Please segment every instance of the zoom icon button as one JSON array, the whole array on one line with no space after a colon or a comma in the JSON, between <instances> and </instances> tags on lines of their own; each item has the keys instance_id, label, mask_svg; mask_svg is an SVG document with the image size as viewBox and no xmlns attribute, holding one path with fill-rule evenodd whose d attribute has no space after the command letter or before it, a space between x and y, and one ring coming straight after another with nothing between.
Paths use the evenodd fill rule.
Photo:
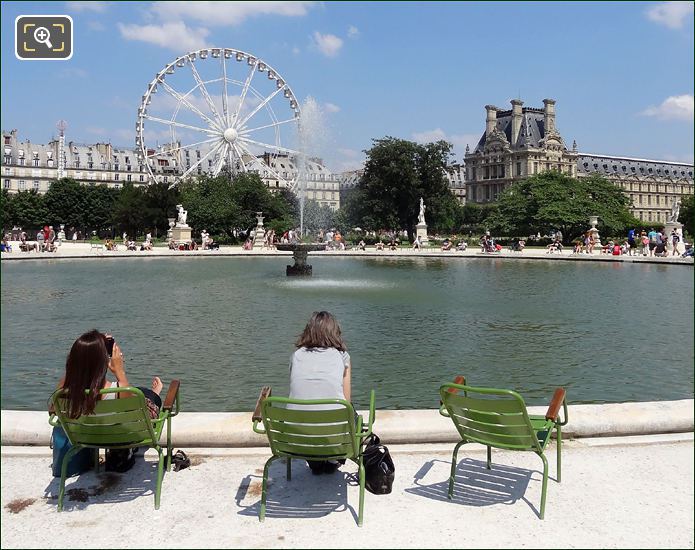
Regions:
<instances>
[{"instance_id":1,"label":"zoom icon button","mask_svg":"<svg viewBox=\"0 0 695 550\"><path fill-rule=\"evenodd\" d=\"M73 51L73 22L71 17L67 15L21 15L16 18L15 27L15 49L16 57L21 60L66 60L71 58Z\"/></svg>"}]
</instances>

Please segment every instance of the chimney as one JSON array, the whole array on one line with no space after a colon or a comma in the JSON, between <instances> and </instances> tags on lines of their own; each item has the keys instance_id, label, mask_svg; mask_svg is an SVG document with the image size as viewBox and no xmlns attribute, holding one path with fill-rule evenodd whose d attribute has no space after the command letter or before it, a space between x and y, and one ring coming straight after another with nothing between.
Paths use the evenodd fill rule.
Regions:
<instances>
[{"instance_id":1,"label":"chimney","mask_svg":"<svg viewBox=\"0 0 695 550\"><path fill-rule=\"evenodd\" d=\"M546 134L555 131L555 105L556 101L553 99L543 99L544 107L544 125Z\"/></svg>"},{"instance_id":2,"label":"chimney","mask_svg":"<svg viewBox=\"0 0 695 550\"><path fill-rule=\"evenodd\" d=\"M511 99L512 111L512 119L511 142L512 144L516 144L519 134L521 126L522 118L522 110L523 102L519 99Z\"/></svg>"},{"instance_id":3,"label":"chimney","mask_svg":"<svg viewBox=\"0 0 695 550\"><path fill-rule=\"evenodd\" d=\"M485 107L487 115L486 118L486 138L492 133L496 126L497 118L497 107L490 105L486 105Z\"/></svg>"}]
</instances>

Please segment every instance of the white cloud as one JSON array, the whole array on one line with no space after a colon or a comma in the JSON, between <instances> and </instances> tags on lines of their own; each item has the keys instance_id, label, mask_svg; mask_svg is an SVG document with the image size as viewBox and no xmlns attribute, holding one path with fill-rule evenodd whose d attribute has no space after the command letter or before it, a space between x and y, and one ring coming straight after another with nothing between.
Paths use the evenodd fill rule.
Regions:
<instances>
[{"instance_id":1,"label":"white cloud","mask_svg":"<svg viewBox=\"0 0 695 550\"><path fill-rule=\"evenodd\" d=\"M447 140L446 133L440 128L436 128L436 129L419 132L413 132L412 137L417 143L428 143L437 141L442 140Z\"/></svg>"},{"instance_id":2,"label":"white cloud","mask_svg":"<svg viewBox=\"0 0 695 550\"><path fill-rule=\"evenodd\" d=\"M108 2L88 1L69 1L65 3L67 10L76 12L91 11L100 13L105 12L108 6Z\"/></svg>"},{"instance_id":3,"label":"white cloud","mask_svg":"<svg viewBox=\"0 0 695 550\"><path fill-rule=\"evenodd\" d=\"M343 44L343 40L336 36L331 34L322 34L316 30L312 36L314 44L322 54L328 57L334 57L337 55Z\"/></svg>"},{"instance_id":4,"label":"white cloud","mask_svg":"<svg viewBox=\"0 0 695 550\"><path fill-rule=\"evenodd\" d=\"M106 30L106 29L105 25L98 21L89 21L87 22L87 26L90 30L97 31L102 31Z\"/></svg>"},{"instance_id":5,"label":"white cloud","mask_svg":"<svg viewBox=\"0 0 695 550\"><path fill-rule=\"evenodd\" d=\"M184 22L180 21L168 22L161 25L147 25L127 24L119 23L118 27L123 38L127 40L136 40L150 43L176 51L180 51L184 50L188 51L202 48L208 45L206 40L210 31L202 27L196 28L188 28Z\"/></svg>"},{"instance_id":6,"label":"white cloud","mask_svg":"<svg viewBox=\"0 0 695 550\"><path fill-rule=\"evenodd\" d=\"M99 136L104 136L108 133L107 132L106 128L100 127L89 126L85 128L85 129L87 133Z\"/></svg>"},{"instance_id":7,"label":"white cloud","mask_svg":"<svg viewBox=\"0 0 695 550\"><path fill-rule=\"evenodd\" d=\"M348 28L347 34L348 38L357 38L360 34L360 32L358 28L351 24Z\"/></svg>"},{"instance_id":8,"label":"white cloud","mask_svg":"<svg viewBox=\"0 0 695 550\"><path fill-rule=\"evenodd\" d=\"M194 20L206 25L215 26L238 25L248 18L263 15L275 15L293 17L306 15L309 9L319 3L312 1L250 1L246 2L230 1L221 1L215 2L209 1L189 2L169 1L153 2L150 12L158 19L167 21Z\"/></svg>"},{"instance_id":9,"label":"white cloud","mask_svg":"<svg viewBox=\"0 0 695 550\"><path fill-rule=\"evenodd\" d=\"M297 47L296 46L292 48L292 51L293 55L299 55L301 52L301 50Z\"/></svg>"},{"instance_id":10,"label":"white cloud","mask_svg":"<svg viewBox=\"0 0 695 550\"><path fill-rule=\"evenodd\" d=\"M687 1L670 1L657 4L649 8L646 12L647 17L652 21L666 26L672 29L678 29L683 27L686 20L692 20L692 16L694 9L693 1L689 0Z\"/></svg>"},{"instance_id":11,"label":"white cloud","mask_svg":"<svg viewBox=\"0 0 695 550\"><path fill-rule=\"evenodd\" d=\"M647 108L641 114L648 116L653 116L665 120L682 120L692 122L695 110L695 97L691 94L682 94L684 95L672 96L665 99L660 105Z\"/></svg>"},{"instance_id":12,"label":"white cloud","mask_svg":"<svg viewBox=\"0 0 695 550\"><path fill-rule=\"evenodd\" d=\"M327 113L336 113L340 111L341 109L340 107L332 103L328 102L324 104L324 111Z\"/></svg>"}]
</instances>

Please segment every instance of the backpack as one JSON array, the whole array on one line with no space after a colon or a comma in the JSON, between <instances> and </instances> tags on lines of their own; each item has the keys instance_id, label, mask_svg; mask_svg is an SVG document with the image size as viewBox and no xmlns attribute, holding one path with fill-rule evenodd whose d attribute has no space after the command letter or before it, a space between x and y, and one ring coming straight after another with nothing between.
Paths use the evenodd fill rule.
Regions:
<instances>
[{"instance_id":1,"label":"backpack","mask_svg":"<svg viewBox=\"0 0 695 550\"><path fill-rule=\"evenodd\" d=\"M51 438L51 447L53 452L52 471L54 477L61 477L61 469L64 457L72 446L62 427L55 426ZM67 466L67 477L69 477L80 474L91 469L95 462L95 456L99 449L84 448L72 456Z\"/></svg>"}]
</instances>

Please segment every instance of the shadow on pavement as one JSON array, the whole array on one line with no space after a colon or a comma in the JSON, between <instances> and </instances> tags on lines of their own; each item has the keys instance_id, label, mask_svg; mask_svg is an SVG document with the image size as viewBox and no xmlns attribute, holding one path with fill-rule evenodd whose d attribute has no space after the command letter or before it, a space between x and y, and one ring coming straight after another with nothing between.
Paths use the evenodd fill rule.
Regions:
<instances>
[{"instance_id":1,"label":"shadow on pavement","mask_svg":"<svg viewBox=\"0 0 695 550\"><path fill-rule=\"evenodd\" d=\"M540 518L539 510L524 496L534 471L492 463L492 469L488 470L486 462L467 458L460 461L457 465L453 496L452 500L448 500L448 491L449 481L448 477L441 482L430 484L421 483L436 463L440 463L450 469L450 462L439 460L431 460L425 463L414 476L414 486L404 490L408 493L435 500L454 503L459 505L480 507L501 504L513 505L517 500L524 500ZM540 503L540 492L538 496Z\"/></svg>"},{"instance_id":2,"label":"shadow on pavement","mask_svg":"<svg viewBox=\"0 0 695 550\"><path fill-rule=\"evenodd\" d=\"M350 463L332 474L313 475L304 460L292 460L292 481L286 480L286 465L284 460L277 460L270 466L267 488L266 518L314 518L323 517L334 512L350 511L357 522L356 506L347 505L347 485L358 485L356 473L347 471L350 467ZM241 508L239 515L258 517L262 490L262 470L258 469L258 475L248 475L243 478L237 490L235 499L237 506Z\"/></svg>"},{"instance_id":3,"label":"shadow on pavement","mask_svg":"<svg viewBox=\"0 0 695 550\"><path fill-rule=\"evenodd\" d=\"M90 504L124 502L133 500L140 497L147 496L152 499L152 506L154 510L154 493L157 476L157 461L147 461L140 455L131 469L126 473L105 472L101 463L98 474L92 470L66 479L65 494L63 501L63 511L80 510L87 508ZM60 478L52 478L44 493L44 498L48 503L57 507ZM167 496L162 493L162 503ZM165 478L167 474L165 469Z\"/></svg>"}]
</instances>

